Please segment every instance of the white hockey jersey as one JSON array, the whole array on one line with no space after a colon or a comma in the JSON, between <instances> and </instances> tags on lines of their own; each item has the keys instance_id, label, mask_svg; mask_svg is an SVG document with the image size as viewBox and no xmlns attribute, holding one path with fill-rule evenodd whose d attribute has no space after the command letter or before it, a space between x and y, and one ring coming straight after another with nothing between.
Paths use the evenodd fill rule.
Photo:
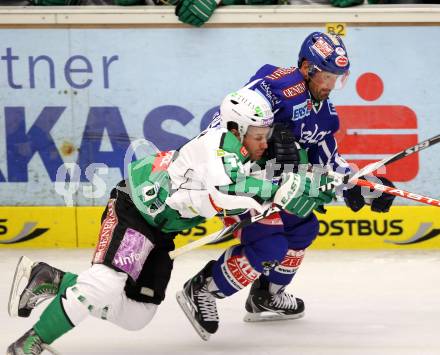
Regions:
<instances>
[{"instance_id":1,"label":"white hockey jersey","mask_svg":"<svg viewBox=\"0 0 440 355\"><path fill-rule=\"evenodd\" d=\"M229 211L239 209L254 209L262 213L267 207L264 201L270 200L277 187L270 182L251 176L251 165L247 151L233 134L222 128L212 128L203 132L189 142L180 149L177 157L169 166L167 170L171 181L172 194L166 200L167 205L178 211L182 217L189 218L200 216L210 218L222 211Z\"/></svg>"}]
</instances>

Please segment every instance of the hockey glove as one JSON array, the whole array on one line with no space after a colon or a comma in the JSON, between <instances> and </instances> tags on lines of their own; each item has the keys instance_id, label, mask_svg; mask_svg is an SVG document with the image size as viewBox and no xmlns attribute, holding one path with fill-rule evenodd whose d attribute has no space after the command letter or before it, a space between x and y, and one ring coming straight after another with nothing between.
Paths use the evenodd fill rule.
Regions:
<instances>
[{"instance_id":1,"label":"hockey glove","mask_svg":"<svg viewBox=\"0 0 440 355\"><path fill-rule=\"evenodd\" d=\"M128 6L143 5L145 4L144 0L113 0L113 4L115 5L124 6Z\"/></svg>"},{"instance_id":2,"label":"hockey glove","mask_svg":"<svg viewBox=\"0 0 440 355\"><path fill-rule=\"evenodd\" d=\"M307 176L303 174L289 173L283 174L282 178L281 185L275 194L273 202L288 212L292 213L300 217L306 217L317 207L325 202L328 198L317 191L316 184L312 184L312 180ZM325 200L321 198L323 196Z\"/></svg>"},{"instance_id":3,"label":"hockey glove","mask_svg":"<svg viewBox=\"0 0 440 355\"><path fill-rule=\"evenodd\" d=\"M351 189L344 191L344 200L347 206L355 212L359 211L366 204L364 196L362 194L362 187L355 185ZM388 212L394 200L395 196L384 193L380 196L371 200L371 210L375 212ZM377 177L381 182L384 185L392 187L396 187L387 179L383 177Z\"/></svg>"},{"instance_id":4,"label":"hockey glove","mask_svg":"<svg viewBox=\"0 0 440 355\"><path fill-rule=\"evenodd\" d=\"M290 128L288 126L281 124L276 124L273 129L273 132L268 143L268 148L266 151L266 158L269 160L275 159L275 163L274 176L280 177L283 172L297 172L300 164L308 164L307 152L301 148L299 144L295 140Z\"/></svg>"},{"instance_id":5,"label":"hockey glove","mask_svg":"<svg viewBox=\"0 0 440 355\"><path fill-rule=\"evenodd\" d=\"M40 6L64 6L81 5L81 0L32 0L29 2L33 5Z\"/></svg>"},{"instance_id":6,"label":"hockey glove","mask_svg":"<svg viewBox=\"0 0 440 355\"><path fill-rule=\"evenodd\" d=\"M332 202L335 197L335 192L334 187L332 190L324 191L320 191L319 188L320 186L329 184L329 183L333 182L333 178L332 178L324 174L320 176L319 185L313 187L317 189L318 195L319 196L317 196L319 200L323 201L324 204L328 204L328 203Z\"/></svg>"},{"instance_id":7,"label":"hockey glove","mask_svg":"<svg viewBox=\"0 0 440 355\"><path fill-rule=\"evenodd\" d=\"M245 3L247 5L275 5L279 4L278 0L246 0Z\"/></svg>"},{"instance_id":8,"label":"hockey glove","mask_svg":"<svg viewBox=\"0 0 440 355\"><path fill-rule=\"evenodd\" d=\"M222 5L275 5L279 4L278 1L279 0L222 0Z\"/></svg>"},{"instance_id":9,"label":"hockey glove","mask_svg":"<svg viewBox=\"0 0 440 355\"><path fill-rule=\"evenodd\" d=\"M389 212L389 210L392 205L395 198L395 196L389 194L383 193L378 197L374 199L373 200L371 204L371 210L375 212ZM395 188L394 184L391 181L384 177L378 177L382 184L391 187Z\"/></svg>"},{"instance_id":10,"label":"hockey glove","mask_svg":"<svg viewBox=\"0 0 440 355\"><path fill-rule=\"evenodd\" d=\"M357 212L364 207L365 203L365 199L362 195L362 191L360 186L355 185L351 188L347 190L344 191L344 199L346 206L350 208L352 211Z\"/></svg>"},{"instance_id":11,"label":"hockey glove","mask_svg":"<svg viewBox=\"0 0 440 355\"><path fill-rule=\"evenodd\" d=\"M348 7L353 6L360 5L364 3L364 0L330 0L331 5L335 6L336 7Z\"/></svg>"},{"instance_id":12,"label":"hockey glove","mask_svg":"<svg viewBox=\"0 0 440 355\"><path fill-rule=\"evenodd\" d=\"M321 174L319 181L319 185L315 186L315 182L313 186L317 189L318 197L319 200L322 201L314 210L320 213L324 214L328 211L324 208L324 204L326 204L332 202L335 197L335 192L334 188L330 190L326 191L320 191L319 188L320 186L330 184L333 180L333 178L323 174L322 176Z\"/></svg>"},{"instance_id":13,"label":"hockey glove","mask_svg":"<svg viewBox=\"0 0 440 355\"><path fill-rule=\"evenodd\" d=\"M215 10L217 6L216 1L212 0L180 0L176 7L175 12L181 22L189 24L193 26L199 27L209 20Z\"/></svg>"}]
</instances>

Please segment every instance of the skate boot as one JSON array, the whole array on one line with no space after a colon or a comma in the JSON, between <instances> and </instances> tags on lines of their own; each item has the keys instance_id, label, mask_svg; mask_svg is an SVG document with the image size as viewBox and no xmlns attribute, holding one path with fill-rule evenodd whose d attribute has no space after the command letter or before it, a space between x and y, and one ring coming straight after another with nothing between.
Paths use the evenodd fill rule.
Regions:
<instances>
[{"instance_id":1,"label":"skate boot","mask_svg":"<svg viewBox=\"0 0 440 355\"><path fill-rule=\"evenodd\" d=\"M212 278L212 265L216 262L212 260L197 274L185 283L183 290L176 293L176 298L180 306L198 334L203 340L207 341L211 334L217 332L219 321L216 303L216 298L222 298L224 297L218 290Z\"/></svg>"},{"instance_id":2,"label":"skate boot","mask_svg":"<svg viewBox=\"0 0 440 355\"><path fill-rule=\"evenodd\" d=\"M40 354L47 348L40 338L32 328L21 337L7 348L7 355L23 355L27 354L36 355Z\"/></svg>"},{"instance_id":3,"label":"skate boot","mask_svg":"<svg viewBox=\"0 0 440 355\"><path fill-rule=\"evenodd\" d=\"M34 308L43 301L56 295L58 291L64 272L42 262L34 263L28 258L22 255L17 265L11 289L8 307L8 311L10 316L28 317ZM22 280L27 280L27 283L21 294L17 293Z\"/></svg>"},{"instance_id":4,"label":"skate boot","mask_svg":"<svg viewBox=\"0 0 440 355\"><path fill-rule=\"evenodd\" d=\"M285 286L283 286L272 284L262 278L255 280L252 286L248 297L245 306L247 313L244 318L244 321L248 322L271 321L276 320L295 319L303 317L305 307L303 301L284 291Z\"/></svg>"}]
</instances>

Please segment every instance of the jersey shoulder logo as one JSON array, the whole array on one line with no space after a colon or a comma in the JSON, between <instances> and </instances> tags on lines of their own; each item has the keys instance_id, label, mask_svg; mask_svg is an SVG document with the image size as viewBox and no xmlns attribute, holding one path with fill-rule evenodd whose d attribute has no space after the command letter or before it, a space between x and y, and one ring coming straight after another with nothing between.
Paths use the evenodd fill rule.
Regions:
<instances>
[{"instance_id":1,"label":"jersey shoulder logo","mask_svg":"<svg viewBox=\"0 0 440 355\"><path fill-rule=\"evenodd\" d=\"M260 91L262 91L263 95L269 100L272 107L272 108L276 105L281 103L281 101L273 92L268 82L264 80L262 80L259 85Z\"/></svg>"},{"instance_id":2,"label":"jersey shoulder logo","mask_svg":"<svg viewBox=\"0 0 440 355\"><path fill-rule=\"evenodd\" d=\"M243 146L240 148L240 153L245 159L248 155L248 152L246 148Z\"/></svg>"},{"instance_id":3,"label":"jersey shoulder logo","mask_svg":"<svg viewBox=\"0 0 440 355\"><path fill-rule=\"evenodd\" d=\"M283 90L282 92L285 98L290 99L291 99L305 92L306 90L306 86L304 81L302 81L284 89Z\"/></svg>"},{"instance_id":4,"label":"jersey shoulder logo","mask_svg":"<svg viewBox=\"0 0 440 355\"><path fill-rule=\"evenodd\" d=\"M266 78L273 80L278 80L292 73L297 69L296 67L282 68L279 67L273 71L272 74L267 75Z\"/></svg>"},{"instance_id":5,"label":"jersey shoulder logo","mask_svg":"<svg viewBox=\"0 0 440 355\"><path fill-rule=\"evenodd\" d=\"M168 167L172 161L173 157L175 151L168 151L164 152L159 152L156 156L154 160L152 168L152 172L154 172L165 171Z\"/></svg>"}]
</instances>

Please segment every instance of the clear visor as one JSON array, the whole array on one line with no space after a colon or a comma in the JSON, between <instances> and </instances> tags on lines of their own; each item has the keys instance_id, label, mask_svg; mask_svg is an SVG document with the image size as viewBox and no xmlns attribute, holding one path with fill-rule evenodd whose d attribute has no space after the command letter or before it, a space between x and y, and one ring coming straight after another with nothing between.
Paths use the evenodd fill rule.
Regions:
<instances>
[{"instance_id":1,"label":"clear visor","mask_svg":"<svg viewBox=\"0 0 440 355\"><path fill-rule=\"evenodd\" d=\"M245 135L254 139L255 140L259 141L263 141L263 140L267 141L269 140L271 136L273 131L273 127L261 127L249 125L247 131Z\"/></svg>"},{"instance_id":2,"label":"clear visor","mask_svg":"<svg viewBox=\"0 0 440 355\"><path fill-rule=\"evenodd\" d=\"M344 87L346 83L350 73L348 70L343 74L336 74L325 71L322 71L319 67L314 66L316 69L316 73L309 79L318 85L326 87L331 90L340 90Z\"/></svg>"}]
</instances>

